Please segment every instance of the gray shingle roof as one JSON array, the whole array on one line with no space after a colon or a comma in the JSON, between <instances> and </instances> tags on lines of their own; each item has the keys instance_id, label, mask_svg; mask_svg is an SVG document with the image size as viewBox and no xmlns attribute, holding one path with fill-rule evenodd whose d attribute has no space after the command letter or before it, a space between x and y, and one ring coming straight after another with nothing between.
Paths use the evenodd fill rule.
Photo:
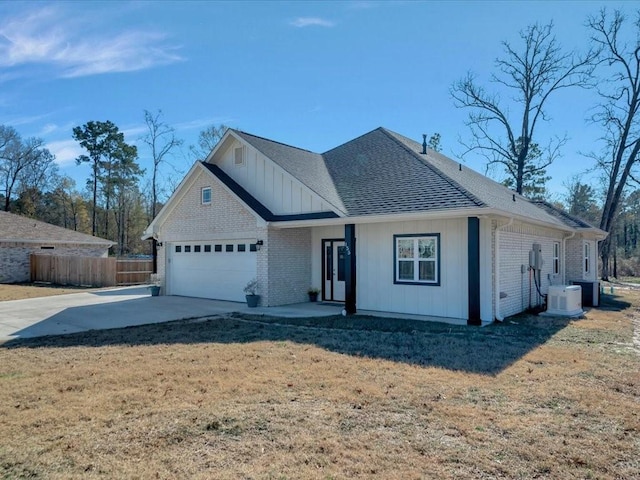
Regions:
<instances>
[{"instance_id":1,"label":"gray shingle roof","mask_svg":"<svg viewBox=\"0 0 640 480\"><path fill-rule=\"evenodd\" d=\"M347 216L378 215L417 212L428 212L467 208L485 208L499 210L506 214L530 219L563 228L584 228L573 224L566 218L521 196L499 183L431 149L424 156L420 143L381 127L322 154L315 153L236 130L232 131L253 146L335 207L337 211Z\"/></svg>"},{"instance_id":2,"label":"gray shingle roof","mask_svg":"<svg viewBox=\"0 0 640 480\"><path fill-rule=\"evenodd\" d=\"M323 154L328 169L349 215L374 215L437 210L483 206L483 202L462 188L428 164L424 163L385 130L379 128L329 151Z\"/></svg>"},{"instance_id":3,"label":"gray shingle roof","mask_svg":"<svg viewBox=\"0 0 640 480\"><path fill-rule=\"evenodd\" d=\"M427 155L421 155L422 145L415 141L393 132L386 131L392 136L405 145L426 163L432 166L457 183L464 189L479 199L488 207L501 210L506 213L529 218L539 221L565 227L567 226L557 218L524 197L518 194L499 183L439 153L429 149Z\"/></svg>"},{"instance_id":4,"label":"gray shingle roof","mask_svg":"<svg viewBox=\"0 0 640 480\"><path fill-rule=\"evenodd\" d=\"M0 241L24 241L48 243L66 243L81 244L104 245L105 248L114 244L112 241L67 229L43 222L7 212L0 211Z\"/></svg>"},{"instance_id":5,"label":"gray shingle roof","mask_svg":"<svg viewBox=\"0 0 640 480\"><path fill-rule=\"evenodd\" d=\"M562 209L555 206L544 201L533 201L533 203L558 219L568 226L575 228L598 228L593 225L585 221L578 217L574 216Z\"/></svg>"}]
</instances>

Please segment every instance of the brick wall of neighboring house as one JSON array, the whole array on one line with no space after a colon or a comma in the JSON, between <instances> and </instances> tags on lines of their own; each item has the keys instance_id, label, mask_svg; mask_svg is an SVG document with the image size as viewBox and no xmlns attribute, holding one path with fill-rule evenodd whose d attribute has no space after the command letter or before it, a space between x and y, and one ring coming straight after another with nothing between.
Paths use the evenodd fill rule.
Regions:
<instances>
[{"instance_id":1,"label":"brick wall of neighboring house","mask_svg":"<svg viewBox=\"0 0 640 480\"><path fill-rule=\"evenodd\" d=\"M209 240L224 240L256 238L257 232L256 218L231 194L214 178L205 171L201 171L195 178L193 183L161 226L159 232L159 239L163 244L158 253L158 276L164 280L166 275L166 254L167 242L179 242ZM201 205L201 191L203 187L212 187L211 204Z\"/></svg>"},{"instance_id":2,"label":"brick wall of neighboring house","mask_svg":"<svg viewBox=\"0 0 640 480\"><path fill-rule=\"evenodd\" d=\"M541 281L539 286L542 293L546 295L550 282L550 277L553 273L553 242L562 242L563 232L524 224L515 224L500 231L499 258L500 291L496 293L501 296L500 303L500 313L504 317L516 314L525 310L531 305L535 305L542 302L538 298L532 272L528 270L529 262L529 252L535 242L541 245L544 263L541 272Z\"/></svg>"},{"instance_id":3,"label":"brick wall of neighboring house","mask_svg":"<svg viewBox=\"0 0 640 480\"><path fill-rule=\"evenodd\" d=\"M76 244L41 244L14 242L2 242L0 245L0 283L9 283L26 282L30 281L30 255L33 253L43 255L78 256L97 257L106 257L108 253L107 247ZM53 246L53 249L41 249L42 245L48 247Z\"/></svg>"},{"instance_id":4,"label":"brick wall of neighboring house","mask_svg":"<svg viewBox=\"0 0 640 480\"><path fill-rule=\"evenodd\" d=\"M263 256L268 263L269 267L266 278L264 274L265 268L259 257L258 272L259 276L263 275L259 281L267 283L266 296L262 299L265 306L273 306L304 302L308 300L307 291L311 284L311 260L312 240L310 228L280 229L269 229Z\"/></svg>"}]
</instances>

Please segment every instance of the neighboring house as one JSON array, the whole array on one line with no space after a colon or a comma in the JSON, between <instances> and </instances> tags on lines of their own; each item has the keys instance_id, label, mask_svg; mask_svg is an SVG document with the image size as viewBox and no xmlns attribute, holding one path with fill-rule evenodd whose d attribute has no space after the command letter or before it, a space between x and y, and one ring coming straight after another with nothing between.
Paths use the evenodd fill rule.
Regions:
<instances>
[{"instance_id":1,"label":"neighboring house","mask_svg":"<svg viewBox=\"0 0 640 480\"><path fill-rule=\"evenodd\" d=\"M34 253L39 254L81 256L106 257L109 249L114 243L110 241L11 213L0 211L0 283L7 283L26 282L30 281L30 255Z\"/></svg>"},{"instance_id":2,"label":"neighboring house","mask_svg":"<svg viewBox=\"0 0 640 480\"><path fill-rule=\"evenodd\" d=\"M263 307L303 302L310 286L321 288L321 300L344 303L348 314L358 309L465 319L473 325L512 315L540 302L528 265L532 247L539 244L542 263L539 279L542 294L550 284L597 279L597 244L607 233L559 213L550 205L538 205L478 173L414 141L381 127L320 155L230 128L204 162L196 162L144 235L155 238L159 243L158 267L167 294L242 301L244 284L256 276Z\"/></svg>"}]
</instances>

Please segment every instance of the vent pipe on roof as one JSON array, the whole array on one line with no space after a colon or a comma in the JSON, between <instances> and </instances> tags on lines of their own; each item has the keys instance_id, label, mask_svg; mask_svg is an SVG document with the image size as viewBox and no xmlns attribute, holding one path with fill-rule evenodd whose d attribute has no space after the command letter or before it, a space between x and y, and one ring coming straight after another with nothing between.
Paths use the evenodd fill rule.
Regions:
<instances>
[{"instance_id":1,"label":"vent pipe on roof","mask_svg":"<svg viewBox=\"0 0 640 480\"><path fill-rule=\"evenodd\" d=\"M422 153L422 154L426 154L427 152L427 141L426 139L427 135L423 133Z\"/></svg>"}]
</instances>

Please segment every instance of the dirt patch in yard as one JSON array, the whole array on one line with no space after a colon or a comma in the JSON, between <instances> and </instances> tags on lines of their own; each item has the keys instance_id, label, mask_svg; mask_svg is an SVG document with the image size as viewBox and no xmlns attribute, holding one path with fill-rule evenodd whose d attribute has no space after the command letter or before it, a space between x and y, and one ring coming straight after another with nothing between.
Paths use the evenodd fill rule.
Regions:
<instances>
[{"instance_id":1,"label":"dirt patch in yard","mask_svg":"<svg viewBox=\"0 0 640 480\"><path fill-rule=\"evenodd\" d=\"M24 284L0 284L0 301L17 300L23 299L43 297L88 291L96 290L95 288L85 287L63 286L47 284L40 284L26 283Z\"/></svg>"},{"instance_id":2,"label":"dirt patch in yard","mask_svg":"<svg viewBox=\"0 0 640 480\"><path fill-rule=\"evenodd\" d=\"M640 477L640 359L633 346L632 318L639 312L640 293L627 292L577 320L521 316L501 324L480 328L369 318L285 319L223 317L9 342L0 351L0 478L219 478L223 479L464 478L576 478L628 479Z\"/></svg>"}]
</instances>

